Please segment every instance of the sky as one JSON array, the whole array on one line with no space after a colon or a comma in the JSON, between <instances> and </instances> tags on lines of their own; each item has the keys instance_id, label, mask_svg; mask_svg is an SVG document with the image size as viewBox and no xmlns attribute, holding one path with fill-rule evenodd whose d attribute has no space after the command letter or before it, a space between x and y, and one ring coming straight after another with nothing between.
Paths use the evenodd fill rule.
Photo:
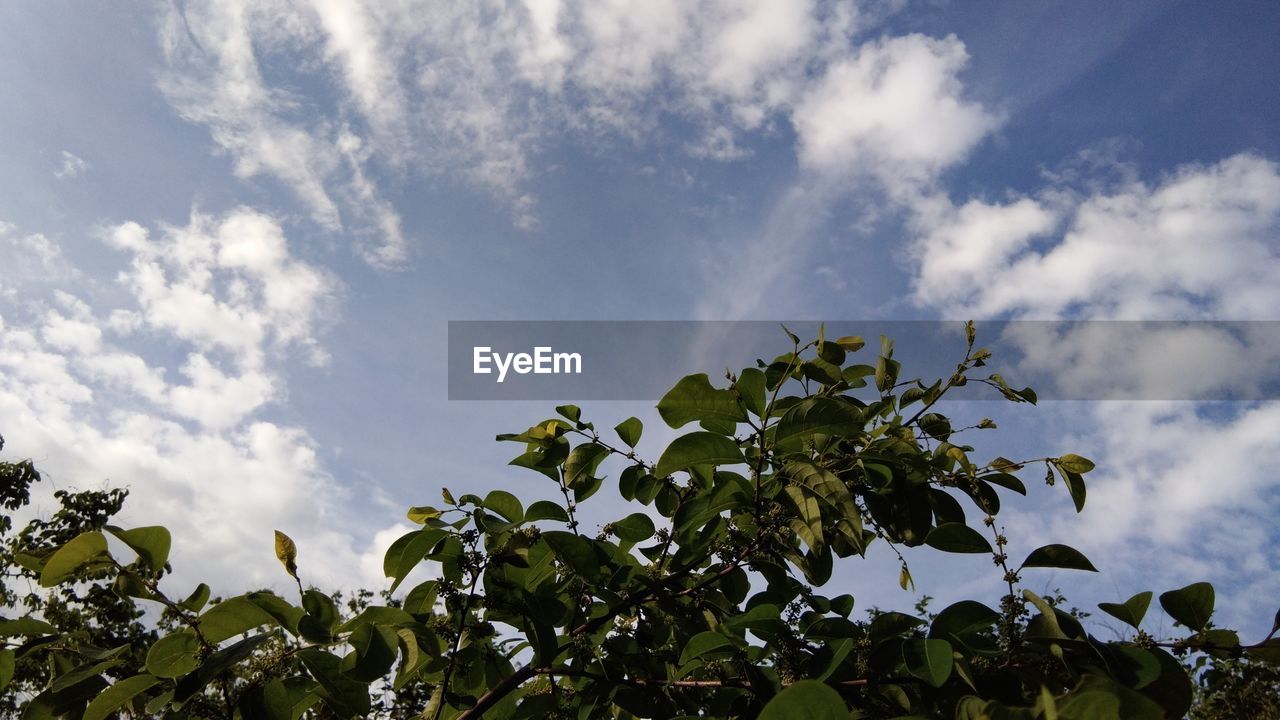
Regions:
<instances>
[{"instance_id":1,"label":"sky","mask_svg":"<svg viewBox=\"0 0 1280 720\"><path fill-rule=\"evenodd\" d=\"M534 475L505 466L513 451L492 440L549 416L553 402L450 402L445 376L448 320L932 320L1158 320L1280 321L1280 49L1273 37L1280 13L1276 3L1063 2L547 0L491 1L238 0L100 3L0 3L0 425L7 458L32 457L46 475L34 512L48 511L53 488L129 487L128 524L167 524L175 533L173 594L206 579L220 589L289 586L270 551L273 528L295 537L303 578L320 586L382 586L381 552L409 526L403 509L454 492L505 488L530 499L549 496ZM1097 461L1085 512L1075 516L1063 487L1039 487L1005 513L1015 543L1067 542L1083 549L1103 571L1097 578L1035 570L1028 587L1067 590L1082 606L1209 579L1225 622L1265 635L1280 594L1279 495L1271 459L1280 454L1280 404L1264 398L1248 402L1120 401L966 406L1003 424L979 449L1028 457L1077 452ZM1263 370L1280 357L1280 343L1204 332L1098 346L1082 335L1028 347L1030 356L1087 383L1106 378L1184 383L1231 357ZM910 554L918 593L898 592L892 555L872 553L860 583L845 579L861 606L909 607L920 593L947 600L999 593L988 561ZM648 402L584 402L584 415L606 428L632 414L647 421L643 450L655 455L671 437ZM604 490L600 522L624 505Z\"/></svg>"}]
</instances>

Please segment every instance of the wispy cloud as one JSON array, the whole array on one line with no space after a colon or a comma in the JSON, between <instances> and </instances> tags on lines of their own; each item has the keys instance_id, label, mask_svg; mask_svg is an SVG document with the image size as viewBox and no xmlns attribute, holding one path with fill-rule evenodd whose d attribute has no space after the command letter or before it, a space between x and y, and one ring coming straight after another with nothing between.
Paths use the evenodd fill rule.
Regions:
<instances>
[{"instance_id":1,"label":"wispy cloud","mask_svg":"<svg viewBox=\"0 0 1280 720\"><path fill-rule=\"evenodd\" d=\"M66 150L62 150L59 154L60 161L60 165L53 173L56 178L60 180L67 180L79 178L85 174L90 168L89 163L80 157Z\"/></svg>"}]
</instances>

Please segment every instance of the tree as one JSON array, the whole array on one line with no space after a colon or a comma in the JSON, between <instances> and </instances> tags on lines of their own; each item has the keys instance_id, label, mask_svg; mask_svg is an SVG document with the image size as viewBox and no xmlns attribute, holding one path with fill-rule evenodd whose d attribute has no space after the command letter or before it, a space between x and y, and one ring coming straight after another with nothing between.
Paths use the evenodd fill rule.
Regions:
<instances>
[{"instance_id":1,"label":"tree","mask_svg":"<svg viewBox=\"0 0 1280 720\"><path fill-rule=\"evenodd\" d=\"M419 528L396 540L383 561L394 594L414 568L427 564L438 578L415 585L396 602L358 603L344 613L335 597L303 586L298 550L286 534L277 533L275 552L298 586L297 602L262 590L210 603L206 585L180 601L163 593L170 534L160 527L88 529L55 548L36 549L26 562L47 588L111 577L116 595L165 608L175 625L150 645L142 666L124 676L116 649L85 646L35 619L5 621L12 658L52 662L51 683L27 704L27 715L102 718L111 714L260 718L408 716L431 718L779 717L1138 718L1183 717L1196 689L1181 656L1234 657L1274 669L1280 640L1243 645L1233 632L1213 626L1214 588L1199 582L1159 595L1160 606L1188 631L1184 637L1156 640L1140 629L1154 595L1148 591L1099 609L1134 628L1132 639L1104 642L1090 636L1075 614L1019 585L1025 568L1096 571L1084 554L1064 544L1044 544L1017 560L997 519L1004 498L1027 493L1019 472L1042 465L1049 485L1061 480L1078 512L1093 463L1077 455L978 462L962 435L996 428L990 419L960 428L939 411L945 395L970 384L988 386L1012 402L1036 402L1034 391L1010 387L997 373L979 377L989 358L969 324L963 357L949 379L901 382L892 342L883 340L874 364L857 364L860 338L791 340L791 351L728 376L720 388L705 375L683 377L656 406L668 426L687 429L650 462L634 451L644 429L637 417L602 432L572 405L557 407L558 416L497 439L521 445L512 464L537 474L555 499L526 502L505 491L456 495L442 488L443 504L409 509ZM853 562L875 546L914 547L991 556L1003 597L997 608L965 599L924 618L894 611L855 616L853 596L821 594L839 562ZM580 506L602 490L605 462L621 465L616 490L638 509L591 534L579 522ZM104 531L122 540L135 554L126 564L108 552ZM911 570L903 559L899 584L912 586Z\"/></svg>"}]
</instances>

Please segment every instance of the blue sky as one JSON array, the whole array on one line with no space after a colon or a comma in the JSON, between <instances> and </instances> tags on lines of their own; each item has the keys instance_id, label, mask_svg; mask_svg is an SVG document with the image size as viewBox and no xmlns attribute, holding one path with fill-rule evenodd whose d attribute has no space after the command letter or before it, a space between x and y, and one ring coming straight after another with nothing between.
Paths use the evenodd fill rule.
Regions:
<instances>
[{"instance_id":1,"label":"blue sky","mask_svg":"<svg viewBox=\"0 0 1280 720\"><path fill-rule=\"evenodd\" d=\"M230 584L282 582L264 539L275 526L295 535L317 583L377 582L381 550L398 534L405 505L434 501L439 487L532 491L491 437L545 417L550 403L449 403L444 376L448 319L1115 319L1280 320L1280 50L1272 38L1280 13L1274 3L758 2L235 2L55 3L0 6L0 416L9 454L36 457L55 487L131 486L130 520L176 527L180 584L208 572ZM1209 578L1231 620L1264 633L1274 608L1250 609L1252 598L1280 596L1273 522L1280 505L1268 460L1278 450L1276 405L1104 402L993 409L1004 441L1032 456L1075 450L1099 461L1085 514L1068 518L1066 494L1041 488L1009 528L1082 545L1105 571L1105 579L1043 578L1103 601ZM1221 353L1245 353L1263 368L1278 351L1200 335L1123 348L1048 354L1087 381L1098 367L1190 377ZM920 559L919 588L938 597L991 592L961 570ZM585 412L606 426L633 413L651 421L650 451L664 436L648 403L591 403ZM861 604L907 605L903 594L854 588Z\"/></svg>"}]
</instances>

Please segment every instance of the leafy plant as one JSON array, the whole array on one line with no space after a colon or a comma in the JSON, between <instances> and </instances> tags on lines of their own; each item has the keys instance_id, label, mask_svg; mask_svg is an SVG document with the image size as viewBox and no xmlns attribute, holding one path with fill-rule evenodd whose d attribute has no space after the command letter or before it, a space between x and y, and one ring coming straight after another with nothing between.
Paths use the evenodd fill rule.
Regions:
<instances>
[{"instance_id":1,"label":"leafy plant","mask_svg":"<svg viewBox=\"0 0 1280 720\"><path fill-rule=\"evenodd\" d=\"M421 526L393 543L383 564L393 592L423 564L434 578L409 589L399 601L342 609L335 597L304 586L305 557L287 535L277 533L274 552L298 585L297 601L258 591L210 603L203 584L181 601L161 591L170 536L163 528L91 528L26 560L43 585L63 587L106 576L119 596L160 605L174 621L173 629L149 645L143 669L126 677L111 674L117 649L76 644L35 618L4 621L11 659L48 661L54 669L48 685L26 705L27 716L102 718L115 712L175 717L280 718L387 715L432 718L758 717L1131 718L1183 717L1192 705L1195 684L1179 656L1238 657L1273 668L1280 648L1272 637L1251 646L1212 624L1214 589L1200 582L1158 596L1161 607L1189 630L1185 637L1157 641L1140 630L1153 593L1099 608L1137 631L1131 640L1104 642L1088 634L1075 613L1020 586L1023 570L1039 566L1095 572L1087 557L1067 545L1048 543L1016 558L997 520L1003 498L1027 493L1019 473L1036 464L1064 484L1078 511L1093 463L1079 455L979 461L962 435L996 427L990 419L962 428L938 410L946 393L970 384L988 386L1010 401L1035 403L1035 393L980 372L989 358L970 323L963 357L946 380L904 382L888 339L870 363L855 362L865 343L855 336L804 343L788 331L790 351L713 384L706 374L683 377L656 407L666 424L683 431L652 461L635 452L644 428L636 417L601 432L573 405L521 432L497 437L521 446L511 464L538 475L556 500L525 502L504 490L456 496L442 488L442 505L411 507L407 517ZM899 555L903 588L914 583L901 546L991 556L1003 597L997 608L965 599L924 618L892 611L854 620L854 597L821 593L840 563L853 562L879 543ZM637 508L589 535L579 520L580 507L605 488L604 463L620 465L616 490ZM136 556L120 561L107 550L104 531L122 540Z\"/></svg>"}]
</instances>

